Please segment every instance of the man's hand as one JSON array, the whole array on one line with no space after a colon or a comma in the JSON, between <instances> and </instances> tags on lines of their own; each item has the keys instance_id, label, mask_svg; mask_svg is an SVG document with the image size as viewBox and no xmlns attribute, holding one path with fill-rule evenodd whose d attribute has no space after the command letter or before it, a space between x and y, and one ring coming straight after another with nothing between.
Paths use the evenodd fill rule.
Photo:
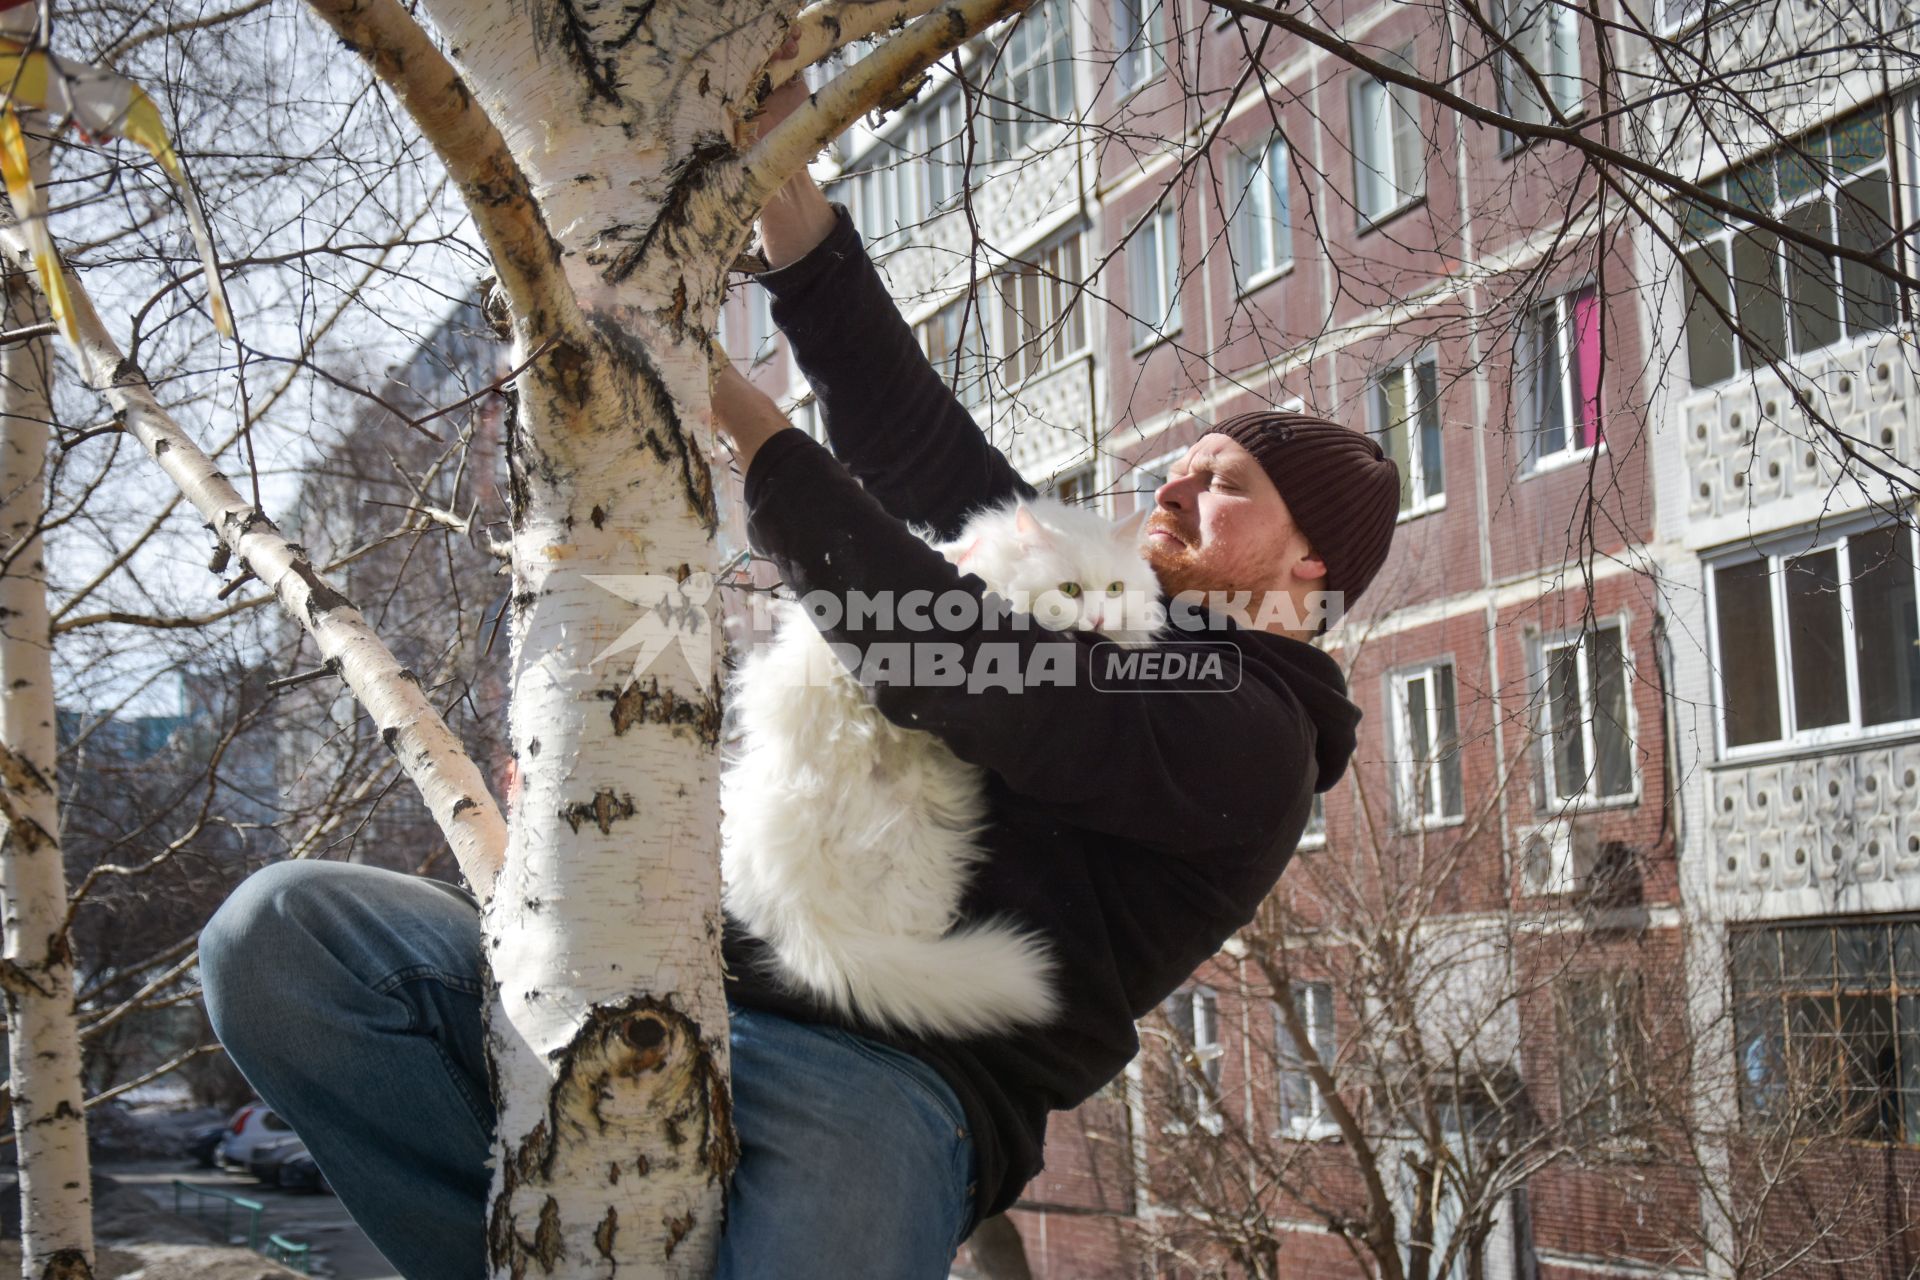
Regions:
<instances>
[{"instance_id":1,"label":"man's hand","mask_svg":"<svg viewBox=\"0 0 1920 1280\"><path fill-rule=\"evenodd\" d=\"M779 268L799 259L822 241L833 228L835 215L823 192L804 169L772 197L760 215L762 250L771 268ZM803 72L772 91L757 114L741 122L737 131L737 145L743 150L785 119L811 96ZM797 41L791 35L777 56L791 56Z\"/></svg>"},{"instance_id":2,"label":"man's hand","mask_svg":"<svg viewBox=\"0 0 1920 1280\"><path fill-rule=\"evenodd\" d=\"M715 370L711 401L713 425L730 445L743 477L762 443L778 431L792 429L792 424L780 411L773 400L757 388L731 364L723 364Z\"/></svg>"}]
</instances>

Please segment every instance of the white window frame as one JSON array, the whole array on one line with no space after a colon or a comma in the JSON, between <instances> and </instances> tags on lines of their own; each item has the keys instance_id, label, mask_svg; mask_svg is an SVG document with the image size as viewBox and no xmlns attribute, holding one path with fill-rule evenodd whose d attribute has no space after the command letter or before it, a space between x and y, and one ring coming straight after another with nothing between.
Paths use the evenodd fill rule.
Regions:
<instances>
[{"instance_id":1,"label":"white window frame","mask_svg":"<svg viewBox=\"0 0 1920 1280\"><path fill-rule=\"evenodd\" d=\"M968 411L975 414L989 405L992 337L986 312L991 308L992 292L983 290L970 307L964 293L912 326L922 352ZM936 354L931 343L935 330L949 326L958 332L960 350L956 353L948 344L949 335L941 334L941 341L946 350Z\"/></svg>"},{"instance_id":2,"label":"white window frame","mask_svg":"<svg viewBox=\"0 0 1920 1280\"><path fill-rule=\"evenodd\" d=\"M1233 153L1229 168L1230 189L1237 195L1228 219L1234 230L1235 267L1239 293L1248 294L1292 269L1293 263L1290 193L1290 148L1284 136L1277 131L1267 135L1253 147Z\"/></svg>"},{"instance_id":3,"label":"white window frame","mask_svg":"<svg viewBox=\"0 0 1920 1280\"><path fill-rule=\"evenodd\" d=\"M1536 812L1561 813L1638 803L1641 790L1641 763L1637 757L1640 739L1634 702L1636 673L1629 620L1624 614L1593 619L1591 626L1542 636L1535 641L1533 733L1537 784ZM1592 679L1590 639L1605 630L1618 630L1620 639L1621 674L1630 787L1625 793L1600 793L1588 790L1569 796L1559 796L1553 761L1554 749L1551 728L1552 704L1549 682L1555 656L1564 649L1576 648L1576 680L1580 704L1581 757L1587 762L1587 787L1598 786L1599 780Z\"/></svg>"},{"instance_id":4,"label":"white window frame","mask_svg":"<svg viewBox=\"0 0 1920 1280\"><path fill-rule=\"evenodd\" d=\"M1142 219L1128 244L1132 338L1132 351L1137 354L1177 334L1181 330L1179 222L1177 208L1170 200ZM1142 297L1149 288L1154 292L1150 301ZM1148 318L1158 311L1157 318Z\"/></svg>"},{"instance_id":5,"label":"white window frame","mask_svg":"<svg viewBox=\"0 0 1920 1280\"><path fill-rule=\"evenodd\" d=\"M1421 135L1420 99L1412 89L1388 84L1362 72L1349 78L1350 136L1354 182L1353 201L1361 230L1378 225L1425 197L1424 139ZM1412 67L1415 47L1408 45L1384 56L1382 61Z\"/></svg>"},{"instance_id":6,"label":"white window frame","mask_svg":"<svg viewBox=\"0 0 1920 1280\"><path fill-rule=\"evenodd\" d=\"M1153 80L1157 73L1166 70L1165 29L1166 8L1170 0L1112 0L1110 8L1112 43L1115 50L1114 73L1118 97L1123 102Z\"/></svg>"},{"instance_id":7,"label":"white window frame","mask_svg":"<svg viewBox=\"0 0 1920 1280\"><path fill-rule=\"evenodd\" d=\"M1137 505L1151 509L1154 504L1153 496L1161 484L1165 483L1172 465L1182 458L1191 446L1185 445L1159 453L1142 461L1125 465L1125 469L1116 477L1115 490L1122 483L1130 483L1138 501ZM1151 476L1157 476L1160 480L1150 489L1141 488L1141 482Z\"/></svg>"},{"instance_id":8,"label":"white window frame","mask_svg":"<svg viewBox=\"0 0 1920 1280\"><path fill-rule=\"evenodd\" d=\"M937 97L930 106L919 113L914 123L913 134L921 160L912 167L921 173L919 197L926 216L930 218L957 206L966 189L968 180L968 125L965 98L957 89Z\"/></svg>"},{"instance_id":9,"label":"white window frame","mask_svg":"<svg viewBox=\"0 0 1920 1280\"><path fill-rule=\"evenodd\" d=\"M1389 717L1393 739L1393 791L1395 826L1400 831L1414 831L1456 824L1464 820L1464 794L1458 724L1459 690L1453 661L1440 659L1389 673ZM1438 680L1443 669L1454 692L1454 740L1451 752L1440 754L1442 730ZM1413 743L1412 685L1424 681L1421 707L1426 720L1428 742ZM1452 768L1461 800L1461 813L1447 813L1446 771ZM1428 753L1425 779L1415 775L1421 751ZM1423 802L1417 813L1411 806L1417 800Z\"/></svg>"},{"instance_id":10,"label":"white window frame","mask_svg":"<svg viewBox=\"0 0 1920 1280\"><path fill-rule=\"evenodd\" d=\"M1285 1139L1313 1141L1336 1137L1340 1131L1328 1116L1325 1096L1306 1068L1303 1060L1294 1053L1278 1001L1269 1001L1275 1028L1276 1072L1275 1106L1281 1108L1285 1095L1285 1080L1291 1076L1305 1084L1309 1100L1308 1112L1289 1116L1281 1114L1273 1136ZM1290 984L1294 1003L1307 1027L1311 1049L1323 1066L1331 1070L1338 1053L1338 1032L1331 983L1324 981L1297 981Z\"/></svg>"},{"instance_id":11,"label":"white window frame","mask_svg":"<svg viewBox=\"0 0 1920 1280\"><path fill-rule=\"evenodd\" d=\"M1566 0L1496 0L1493 16L1495 27L1511 47L1518 50L1552 96L1552 104L1568 121L1577 117L1583 109L1580 32L1581 14ZM1514 57L1502 49L1497 56L1496 85L1497 106L1502 115L1530 124L1549 124L1553 117ZM1503 151L1517 150L1526 140L1503 130Z\"/></svg>"},{"instance_id":12,"label":"white window frame","mask_svg":"<svg viewBox=\"0 0 1920 1280\"><path fill-rule=\"evenodd\" d=\"M1076 59L1072 28L1072 8L1063 0L1039 0L1019 17L995 52L989 55L992 65L988 101L981 105L988 118L984 123L992 162L1006 161L1038 149L1066 128L1077 110ZM1036 101L1032 94L1014 89L1015 79L1043 72L1051 92L1047 101ZM1037 39L1031 26L1044 23L1048 30ZM1036 115L1022 115L1022 105L1031 102Z\"/></svg>"},{"instance_id":13,"label":"white window frame","mask_svg":"<svg viewBox=\"0 0 1920 1280\"><path fill-rule=\"evenodd\" d=\"M1826 200L1828 219L1820 234L1832 243L1840 243L1840 190L1876 176L1885 181L1891 229L1897 234L1903 225L1899 185L1893 181L1892 158L1898 144L1897 129L1883 99L1808 131L1785 147L1770 149L1701 184L1725 197L1738 199L1734 188L1742 176L1772 166L1794 146L1808 152L1817 145L1833 183L1821 181L1783 201L1773 178L1768 178L1768 215L1784 221L1798 209ZM1897 331L1901 323L1899 288L1892 286L1889 324L1883 328L1871 328L1847 315L1846 266L1837 258L1829 263L1836 273L1836 338L1822 346L1799 349L1788 273L1791 268L1784 240L1771 252L1771 289L1758 291L1778 299L1781 310L1779 358L1790 363L1879 334ZM1704 255L1713 260L1702 274L1727 280L1726 311L1740 324L1739 284L1734 257L1737 238L1752 228L1746 221L1682 202L1677 208L1679 245L1684 259ZM1831 139L1836 128L1872 113L1879 116L1884 132L1884 150L1877 160L1842 174L1831 164ZM1736 335L1731 342L1732 370L1726 379L1702 384L1689 369L1689 379L1694 389L1721 386L1764 367L1749 365L1744 342ZM1690 308L1683 299L1681 342L1689 345L1692 336L1685 330ZM1688 300L1692 295L1691 278L1684 264L1679 277Z\"/></svg>"},{"instance_id":14,"label":"white window frame","mask_svg":"<svg viewBox=\"0 0 1920 1280\"><path fill-rule=\"evenodd\" d=\"M1323 848L1327 842L1326 820L1324 798L1326 793L1315 791L1312 796L1310 812L1307 824L1297 845L1297 850L1309 850Z\"/></svg>"},{"instance_id":15,"label":"white window frame","mask_svg":"<svg viewBox=\"0 0 1920 1280\"><path fill-rule=\"evenodd\" d=\"M1863 523L1813 539L1804 535L1792 541L1770 543L1760 554L1745 553L1718 557L1704 563L1714 696L1716 745L1720 758L1730 760L1769 756L1800 747L1850 744L1909 733L1920 727L1920 717L1871 725L1863 725L1853 588L1852 541L1860 535L1878 532L1885 526ZM1781 726L1781 738L1729 747L1727 743L1726 720L1727 696L1724 684L1720 616L1718 606L1718 571L1761 560L1768 561L1768 594L1773 632L1776 688ZM1797 727L1792 678L1792 629L1787 620L1785 561L1834 549L1840 584L1843 647L1847 677L1849 717L1842 723L1805 729ZM1920 529L1907 529L1909 561L1920 580ZM1920 581L1916 582L1916 596L1920 598Z\"/></svg>"},{"instance_id":16,"label":"white window frame","mask_svg":"<svg viewBox=\"0 0 1920 1280\"><path fill-rule=\"evenodd\" d=\"M1217 991L1206 985L1197 983L1179 989L1169 999L1169 1003L1184 1002L1190 1015L1193 1038L1190 1044L1180 1042L1176 1028L1172 1058L1176 1074L1175 1087L1182 1109L1194 1118L1194 1123L1209 1133L1218 1134L1224 1129L1224 1116L1219 1104L1222 1095L1220 1087L1225 1048L1221 1033ZM1207 1080L1213 1096L1210 1100L1194 1080L1187 1059L1189 1053ZM1188 1120L1176 1114L1164 1128L1171 1133L1189 1132Z\"/></svg>"},{"instance_id":17,"label":"white window frame","mask_svg":"<svg viewBox=\"0 0 1920 1280\"><path fill-rule=\"evenodd\" d=\"M1408 474L1404 477L1409 489L1409 502L1398 512L1401 522L1443 509L1447 503L1444 476L1445 445L1437 360L1429 353L1423 353L1383 370L1370 379L1368 400L1374 435L1386 448L1386 439L1394 424L1386 420L1385 382L1396 377L1402 380L1402 390L1408 415L1402 424L1407 440ZM1434 370L1433 412L1437 422L1441 457L1426 459L1424 425L1420 422L1422 405L1419 370L1423 365ZM1429 491L1436 481L1439 490Z\"/></svg>"},{"instance_id":18,"label":"white window frame","mask_svg":"<svg viewBox=\"0 0 1920 1280\"><path fill-rule=\"evenodd\" d=\"M1526 348L1525 357L1516 363L1516 383L1524 378L1525 390L1516 396L1525 407L1525 474L1538 474L1589 461L1596 453L1605 455L1604 408L1596 411L1601 419L1595 445L1576 445L1580 390L1574 377L1572 302L1581 293L1594 291L1596 300L1595 324L1605 323L1599 311L1597 286L1589 281L1564 291L1530 311L1521 330ZM1553 334L1560 373L1559 384L1564 441L1559 450L1545 451L1539 445L1542 417L1538 398L1542 389L1535 352L1542 314L1552 309Z\"/></svg>"},{"instance_id":19,"label":"white window frame","mask_svg":"<svg viewBox=\"0 0 1920 1280\"><path fill-rule=\"evenodd\" d=\"M1097 491L1096 465L1090 460L1058 467L1048 479L1043 489L1044 493L1070 505L1084 506L1089 509L1098 508L1100 496Z\"/></svg>"},{"instance_id":20,"label":"white window frame","mask_svg":"<svg viewBox=\"0 0 1920 1280\"><path fill-rule=\"evenodd\" d=\"M1077 229L1026 255L1028 261L1016 265L1029 269L996 271L994 293L999 299L1003 378L1010 388L1043 377L1083 357L1090 349L1085 293L1081 288L1084 266L1083 233ZM1035 295L1041 315L1036 319L1026 316L1008 292L1030 278L1035 284Z\"/></svg>"}]
</instances>

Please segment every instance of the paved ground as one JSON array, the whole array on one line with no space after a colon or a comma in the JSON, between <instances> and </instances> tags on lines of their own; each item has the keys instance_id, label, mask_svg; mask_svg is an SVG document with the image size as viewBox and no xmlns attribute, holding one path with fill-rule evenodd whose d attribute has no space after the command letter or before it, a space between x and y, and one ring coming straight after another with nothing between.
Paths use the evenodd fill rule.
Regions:
<instances>
[{"instance_id":1,"label":"paved ground","mask_svg":"<svg viewBox=\"0 0 1920 1280\"><path fill-rule=\"evenodd\" d=\"M174 1203L173 1179L216 1188L260 1202L264 1207L260 1230L311 1245L315 1255L314 1275L340 1280L402 1280L353 1222L335 1197L327 1193L293 1192L265 1187L246 1174L200 1168L186 1161L149 1161L102 1163L99 1171L130 1187L136 1187L170 1212ZM181 1195L183 1211L190 1215L192 1196ZM237 1230L244 1231L244 1215L236 1211ZM209 1213L215 1202L207 1201Z\"/></svg>"}]
</instances>

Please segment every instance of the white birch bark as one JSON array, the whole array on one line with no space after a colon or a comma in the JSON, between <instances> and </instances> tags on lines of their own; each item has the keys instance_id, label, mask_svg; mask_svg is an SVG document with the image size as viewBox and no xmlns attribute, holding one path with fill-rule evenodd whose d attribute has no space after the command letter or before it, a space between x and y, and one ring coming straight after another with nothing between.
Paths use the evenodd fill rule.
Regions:
<instances>
[{"instance_id":1,"label":"white birch bark","mask_svg":"<svg viewBox=\"0 0 1920 1280\"><path fill-rule=\"evenodd\" d=\"M721 712L712 593L714 490L698 429L708 416L712 328L730 265L747 242L762 187L791 173L881 96L1018 2L952 0L849 75L828 109L800 112L744 161L733 148L734 125L772 84L767 67L799 5L752 0L663 0L631 7L558 0L428 0L427 9L461 65L457 74L394 0L310 0L318 13L381 74L444 158L489 245L513 311L516 365L533 353L509 428L514 567L511 732L522 791L511 820L505 866L483 924L494 983L488 1037L499 1116L488 1247L495 1276L700 1277L710 1273L721 1226L722 1191L737 1154L728 1118L726 1009L719 954L717 746ZM666 595L679 612L643 612Z\"/></svg>"},{"instance_id":2,"label":"white birch bark","mask_svg":"<svg viewBox=\"0 0 1920 1280\"><path fill-rule=\"evenodd\" d=\"M0 556L0 713L0 813L7 827L0 853L0 917L4 923L4 974L12 1112L17 1137L22 1216L23 1276L30 1280L83 1280L93 1275L92 1207L72 958L66 928L68 900L58 833L56 781L57 730L43 546L39 533L45 512L49 431L51 345L45 337L0 347ZM47 321L49 314L28 273L4 267L5 312L0 327L15 330ZM29 136L35 168L44 168L46 141Z\"/></svg>"}]
</instances>

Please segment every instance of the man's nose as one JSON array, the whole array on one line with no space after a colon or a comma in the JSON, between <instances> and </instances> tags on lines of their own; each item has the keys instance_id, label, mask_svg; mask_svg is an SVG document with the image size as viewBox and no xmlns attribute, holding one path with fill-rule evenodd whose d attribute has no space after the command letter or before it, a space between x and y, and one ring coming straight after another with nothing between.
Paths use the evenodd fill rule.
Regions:
<instances>
[{"instance_id":1,"label":"man's nose","mask_svg":"<svg viewBox=\"0 0 1920 1280\"><path fill-rule=\"evenodd\" d=\"M1184 487L1191 477L1168 478L1155 492L1156 505L1166 509L1178 511L1186 509L1189 498L1188 490Z\"/></svg>"}]
</instances>

